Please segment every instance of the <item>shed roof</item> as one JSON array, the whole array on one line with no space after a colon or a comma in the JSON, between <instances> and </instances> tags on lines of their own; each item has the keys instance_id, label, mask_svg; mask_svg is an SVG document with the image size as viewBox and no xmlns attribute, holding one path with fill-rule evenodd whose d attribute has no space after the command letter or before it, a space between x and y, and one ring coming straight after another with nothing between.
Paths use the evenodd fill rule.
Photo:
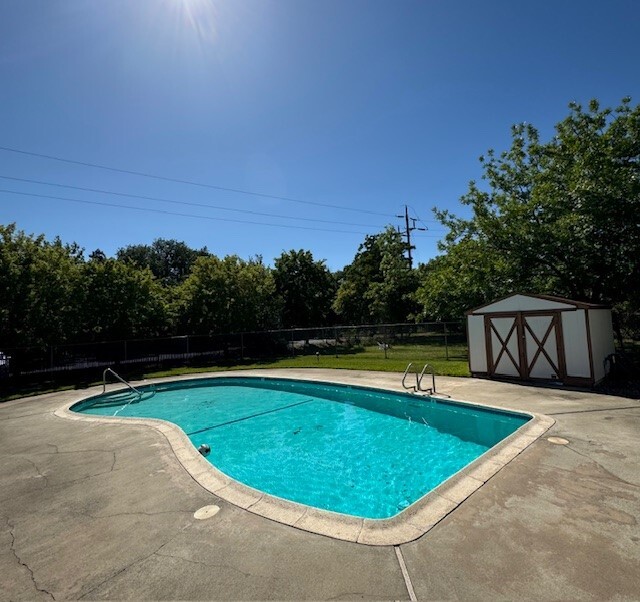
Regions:
<instances>
[{"instance_id":1,"label":"shed roof","mask_svg":"<svg viewBox=\"0 0 640 602\"><path fill-rule=\"evenodd\" d=\"M608 309L610 306L568 299L556 296L525 293L515 293L467 311L465 315L476 314L480 314L504 311L512 311L543 310L560 310L569 311L579 309Z\"/></svg>"}]
</instances>

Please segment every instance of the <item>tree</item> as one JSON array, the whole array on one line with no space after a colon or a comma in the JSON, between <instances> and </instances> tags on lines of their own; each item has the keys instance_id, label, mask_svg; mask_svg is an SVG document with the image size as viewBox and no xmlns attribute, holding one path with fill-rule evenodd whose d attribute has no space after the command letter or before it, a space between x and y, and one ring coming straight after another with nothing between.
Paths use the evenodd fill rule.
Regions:
<instances>
[{"instance_id":1,"label":"tree","mask_svg":"<svg viewBox=\"0 0 640 602\"><path fill-rule=\"evenodd\" d=\"M275 267L273 274L276 292L283 299L282 321L284 327L301 327L322 326L332 319L332 303L336 289L336 282L323 261L315 261L311 252L302 250L296 251L292 250L275 259Z\"/></svg>"},{"instance_id":2,"label":"tree","mask_svg":"<svg viewBox=\"0 0 640 602\"><path fill-rule=\"evenodd\" d=\"M415 299L421 309L419 313L420 319L427 320L447 321L460 320L468 309L481 305L486 301L504 296L513 289L510 277L500 256L476 240L469 238L460 241L449 248L447 253L436 257L418 267L418 280L420 284L415 294Z\"/></svg>"},{"instance_id":3,"label":"tree","mask_svg":"<svg viewBox=\"0 0 640 602\"><path fill-rule=\"evenodd\" d=\"M89 254L89 261L103 262L107 260L107 256L106 255L101 249L97 248Z\"/></svg>"},{"instance_id":4,"label":"tree","mask_svg":"<svg viewBox=\"0 0 640 602\"><path fill-rule=\"evenodd\" d=\"M94 341L151 337L166 333L168 326L168 317L164 293L161 285L148 269L140 269L130 264L115 260L97 257L85 263L82 267L81 277L77 283L75 297L78 301L78 306L76 319L79 326L78 338L88 341Z\"/></svg>"},{"instance_id":5,"label":"tree","mask_svg":"<svg viewBox=\"0 0 640 602\"><path fill-rule=\"evenodd\" d=\"M383 322L405 322L417 308L413 296L417 284L415 274L409 267L404 254L406 247L401 235L390 225L384 232L371 236L367 236L359 248L353 262L344 269L334 304L334 309L344 322L350 323Z\"/></svg>"},{"instance_id":6,"label":"tree","mask_svg":"<svg viewBox=\"0 0 640 602\"><path fill-rule=\"evenodd\" d=\"M178 310L183 331L188 334L212 334L270 329L278 326L281 308L281 300L277 297L273 275L259 258L245 261L234 255L220 259L214 256L200 257L195 261L191 274L181 286L178 295Z\"/></svg>"},{"instance_id":7,"label":"tree","mask_svg":"<svg viewBox=\"0 0 640 602\"><path fill-rule=\"evenodd\" d=\"M74 293L83 259L82 250L76 244L66 245L57 238L52 242L46 241L44 236L32 236L16 230L15 224L0 227L0 340L4 347L58 344L72 339L77 329L75 315L77 304Z\"/></svg>"},{"instance_id":8,"label":"tree","mask_svg":"<svg viewBox=\"0 0 640 602\"><path fill-rule=\"evenodd\" d=\"M370 321L369 305L365 298L365 294L368 289L369 284L380 279L379 269L381 258L381 251L377 241L377 235L367 235L363 243L359 246L358 251L352 263L346 266L343 270L333 307L343 323L354 324L361 324Z\"/></svg>"},{"instance_id":9,"label":"tree","mask_svg":"<svg viewBox=\"0 0 640 602\"><path fill-rule=\"evenodd\" d=\"M190 249L184 242L159 238L153 241L152 245L131 245L117 250L117 258L121 261L126 261L142 269L149 268L154 275L167 287L181 283L187 278L196 259L201 256L210 255L206 247L199 250Z\"/></svg>"},{"instance_id":10,"label":"tree","mask_svg":"<svg viewBox=\"0 0 640 602\"><path fill-rule=\"evenodd\" d=\"M546 143L540 142L538 131L532 125L522 124L512 127L512 147L498 156L491 150L481 160L486 186L481 187L471 182L467 194L460 200L473 211L470 219L460 219L444 211L435 213L450 230L441 248L449 257L431 265L432 285L441 289L417 294L423 301L445 295L443 288L450 285L442 275L473 247L476 257L491 257L500 262L499 270L503 283L502 287L483 281L476 290L492 296L500 287L503 293L522 291L556 294L586 301L620 304L639 310L640 286L640 219L640 107L632 107L627 97L616 109L601 109L597 101L591 101L587 110L576 103L570 103L568 117L556 125L556 135ZM468 262L460 265L459 279L467 277L473 268ZM487 271L486 279L496 275L496 269ZM479 301L471 294L469 307ZM427 303L424 312L433 310Z\"/></svg>"}]
</instances>

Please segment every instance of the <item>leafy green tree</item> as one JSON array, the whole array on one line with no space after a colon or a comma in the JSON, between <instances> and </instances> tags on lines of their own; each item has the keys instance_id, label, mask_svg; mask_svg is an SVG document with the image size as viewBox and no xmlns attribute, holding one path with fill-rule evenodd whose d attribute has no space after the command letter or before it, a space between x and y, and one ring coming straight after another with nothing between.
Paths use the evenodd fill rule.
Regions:
<instances>
[{"instance_id":1,"label":"leafy green tree","mask_svg":"<svg viewBox=\"0 0 640 602\"><path fill-rule=\"evenodd\" d=\"M379 267L380 279L372 282L365 293L365 299L369 304L369 313L375 322L403 322L414 317L417 308L414 299L414 294L417 287L416 273L410 268L404 255L406 245L403 241L401 236L394 228L389 228L380 234L377 242L381 250L381 257Z\"/></svg>"},{"instance_id":2,"label":"leafy green tree","mask_svg":"<svg viewBox=\"0 0 640 602\"><path fill-rule=\"evenodd\" d=\"M167 287L181 283L187 278L196 259L201 256L210 255L206 247L199 250L192 249L183 242L172 239L164 239L160 238L153 241L152 245L132 245L119 249L116 255L119 260L128 262L142 269L149 268L154 275Z\"/></svg>"},{"instance_id":3,"label":"leafy green tree","mask_svg":"<svg viewBox=\"0 0 640 602\"><path fill-rule=\"evenodd\" d=\"M167 332L168 320L165 296L161 285L148 269L139 269L132 265L113 259L103 259L98 257L83 264L75 296L78 301L77 320L80 328L78 338L88 341L127 339L158 336Z\"/></svg>"},{"instance_id":4,"label":"leafy green tree","mask_svg":"<svg viewBox=\"0 0 640 602\"><path fill-rule=\"evenodd\" d=\"M443 275L455 265L460 269L458 278L476 279L475 292L493 296L499 288L503 292L523 291L557 294L587 301L622 304L637 312L640 287L640 182L640 106L632 107L630 99L625 98L617 109L602 109L594 99L586 110L577 103L570 103L568 117L556 125L555 136L543 144L536 129L532 125L522 124L512 127L512 147L498 156L491 150L481 160L486 185L480 186L471 181L467 194L460 199L472 212L470 219L460 219L446 212L435 212L450 231L441 248L449 258L431 264L431 282L418 292L425 313L434 312L429 299L446 297L443 287L452 285ZM471 263L457 261L471 252L482 260L490 256L500 265L483 276ZM469 293L469 307L476 303L480 295ZM501 274L503 286L495 286L496 272Z\"/></svg>"},{"instance_id":5,"label":"leafy green tree","mask_svg":"<svg viewBox=\"0 0 640 602\"><path fill-rule=\"evenodd\" d=\"M77 302L74 296L75 287L78 281L83 258L81 249L76 245L65 245L57 238L52 242L45 240L44 236L33 236L17 230L15 224L0 227L0 340L4 347L42 345L62 343L72 338L77 329L75 315Z\"/></svg>"},{"instance_id":6,"label":"leafy green tree","mask_svg":"<svg viewBox=\"0 0 640 602\"><path fill-rule=\"evenodd\" d=\"M359 246L358 251L352 263L346 266L342 272L333 306L335 311L343 323L356 324L367 323L371 318L369 311L369 304L365 298L365 294L370 284L380 279L380 272L379 268L382 255L378 240L378 235L367 235L363 243Z\"/></svg>"},{"instance_id":7,"label":"leafy green tree","mask_svg":"<svg viewBox=\"0 0 640 602\"><path fill-rule=\"evenodd\" d=\"M481 305L486 301L504 296L512 291L512 283L503 261L497 253L491 251L484 245L476 240L469 238L460 241L449 248L447 253L436 257L418 267L418 280L420 284L415 294L415 298L421 309L418 317L423 320L454 321L460 320L468 309Z\"/></svg>"},{"instance_id":8,"label":"leafy green tree","mask_svg":"<svg viewBox=\"0 0 640 602\"><path fill-rule=\"evenodd\" d=\"M315 261L311 252L302 250L297 251L292 250L275 259L273 274L277 294L283 299L282 322L284 327L306 327L326 325L332 318L332 304L336 289L336 284L335 280L323 261Z\"/></svg>"},{"instance_id":9,"label":"leafy green tree","mask_svg":"<svg viewBox=\"0 0 640 602\"><path fill-rule=\"evenodd\" d=\"M89 254L89 260L94 261L104 261L108 260L106 255L101 249L97 248Z\"/></svg>"},{"instance_id":10,"label":"leafy green tree","mask_svg":"<svg viewBox=\"0 0 640 602\"><path fill-rule=\"evenodd\" d=\"M282 302L277 295L273 275L260 258L245 261L233 255L220 259L214 256L200 257L194 263L191 274L180 287L178 301L179 307L178 311L183 331L188 334L209 334L261 330L278 327Z\"/></svg>"},{"instance_id":11,"label":"leafy green tree","mask_svg":"<svg viewBox=\"0 0 640 602\"><path fill-rule=\"evenodd\" d=\"M344 322L350 323L385 322L403 322L410 318L416 309L413 297L417 284L415 272L410 269L404 254L406 247L401 235L390 225L384 232L371 236L367 236L359 248L353 262L344 269L334 303L334 309Z\"/></svg>"}]
</instances>

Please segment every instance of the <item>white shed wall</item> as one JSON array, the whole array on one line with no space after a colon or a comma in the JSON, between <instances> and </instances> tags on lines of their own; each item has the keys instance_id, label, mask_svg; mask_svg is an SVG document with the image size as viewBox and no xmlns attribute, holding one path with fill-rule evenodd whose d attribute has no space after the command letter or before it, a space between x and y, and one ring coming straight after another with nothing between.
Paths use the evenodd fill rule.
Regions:
<instances>
[{"instance_id":1,"label":"white shed wall","mask_svg":"<svg viewBox=\"0 0 640 602\"><path fill-rule=\"evenodd\" d=\"M562 325L567 376L589 378L591 377L590 369L586 323L586 310L579 309L575 311L562 312Z\"/></svg>"},{"instance_id":2,"label":"white shed wall","mask_svg":"<svg viewBox=\"0 0 640 602\"><path fill-rule=\"evenodd\" d=\"M484 316L479 316L469 315L467 321L467 328L470 372L487 372L487 363L485 337L484 322Z\"/></svg>"},{"instance_id":3,"label":"white shed wall","mask_svg":"<svg viewBox=\"0 0 640 602\"><path fill-rule=\"evenodd\" d=\"M591 337L594 368L594 376L596 384L606 376L605 372L604 359L615 351L612 321L611 310L607 309L591 309L589 312L589 325Z\"/></svg>"}]
</instances>

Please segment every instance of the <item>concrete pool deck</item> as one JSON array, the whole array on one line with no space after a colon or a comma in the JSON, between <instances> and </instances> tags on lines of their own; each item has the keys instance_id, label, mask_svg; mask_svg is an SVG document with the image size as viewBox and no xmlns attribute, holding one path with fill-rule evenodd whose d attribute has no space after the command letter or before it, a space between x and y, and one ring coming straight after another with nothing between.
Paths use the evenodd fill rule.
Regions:
<instances>
[{"instance_id":1,"label":"concrete pool deck","mask_svg":"<svg viewBox=\"0 0 640 602\"><path fill-rule=\"evenodd\" d=\"M640 400L589 393L478 380L438 377L438 391L458 399L549 415L556 423L423 536L400 546L370 546L336 540L277 523L242 509L203 489L184 469L163 433L140 424L110 424L62 419L54 414L61 406L100 389L57 393L0 404L0 599L401 599L438 600L640 599ZM232 374L298 377L401 390L399 374L314 369L245 371ZM203 521L193 517L197 509L214 504L221 510ZM568 439L568 446L549 443L550 436Z\"/></svg>"}]
</instances>

